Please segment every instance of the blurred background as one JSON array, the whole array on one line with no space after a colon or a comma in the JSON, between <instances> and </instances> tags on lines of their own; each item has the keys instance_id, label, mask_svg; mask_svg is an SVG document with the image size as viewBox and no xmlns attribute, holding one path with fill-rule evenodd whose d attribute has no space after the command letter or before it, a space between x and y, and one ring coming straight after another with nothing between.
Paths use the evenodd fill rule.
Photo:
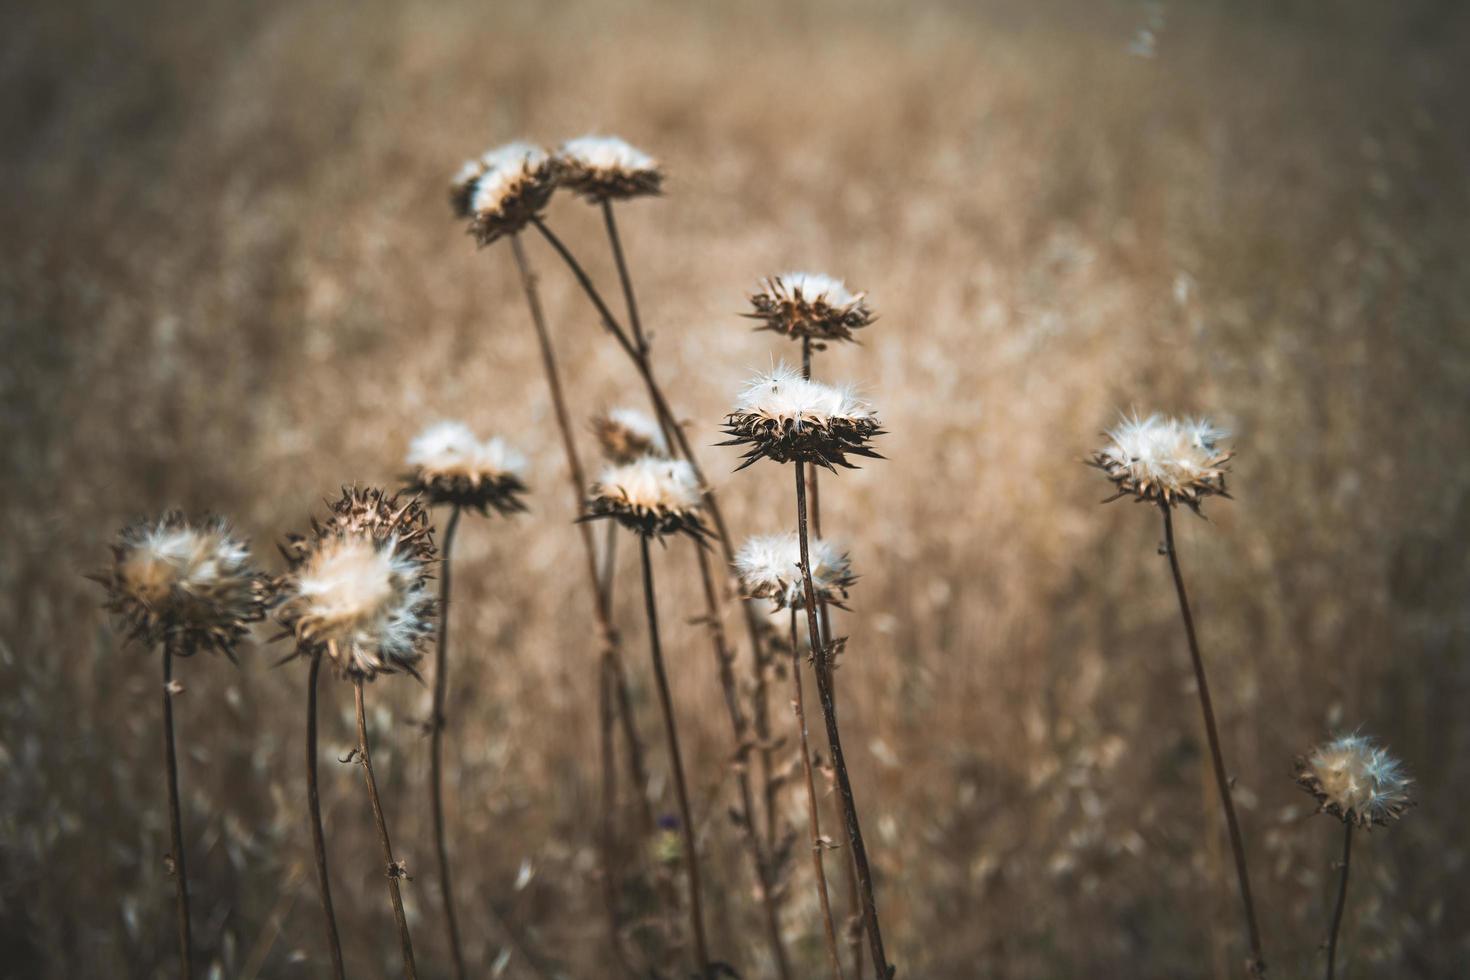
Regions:
<instances>
[{"instance_id":1,"label":"blurred background","mask_svg":"<svg viewBox=\"0 0 1470 980\"><path fill-rule=\"evenodd\" d=\"M121 523L172 506L229 514L276 571L275 540L305 526L343 482L393 483L412 434L442 417L506 436L533 457L530 515L464 523L457 542L448 808L462 923L476 976L610 977L600 901L595 646L565 470L515 269L504 243L480 252L449 215L445 182L461 161L500 141L618 133L662 160L667 194L618 212L658 364L738 537L791 526L789 470L763 465L731 476L738 454L713 447L722 413L745 378L795 351L738 317L758 277L796 267L842 275L881 315L856 344L819 355L818 376L858 382L889 428L881 461L823 483L824 530L847 544L861 578L836 629L851 638L840 672L844 733L899 978L1235 977L1244 956L1234 882L1155 512L1105 498L1107 482L1079 464L1122 410L1206 413L1235 433L1234 499L1180 520L1181 552L1213 681L1274 977L1320 971L1341 829L1292 783L1293 758L1336 730L1379 734L1414 774L1419 805L1400 824L1360 839L1341 948L1347 976L1464 977L1470 954L1465 806L1470 802L1470 182L1470 14L1457 2L1154 3L1119 0L806 3L79 3L7 5L0 34L0 518L0 974L21 978L175 975L154 652L122 646L88 581ZM198 958L209 977L318 977L326 972L300 765L305 672L261 631L238 669L212 655L182 663L178 719ZM684 544L657 556L667 646L692 777L715 951L749 978L772 976L732 805L731 741ZM449 975L427 819L427 688L401 676L372 686L376 764L401 857L423 976ZM355 976L394 971L398 951L358 770L335 763L353 744L350 687L330 685L322 736L323 790L338 908ZM634 376L549 248L527 240L578 418L641 398ZM630 548L623 548L617 608L659 812L672 809ZM818 921L805 859L791 862L781 924L802 978L823 975ZM560 196L547 217L608 291L617 289L596 210ZM618 813L628 863L656 875L657 862ZM786 684L777 682L772 714L789 736ZM783 818L800 828L805 810L793 784ZM628 882L627 916L657 915Z\"/></svg>"}]
</instances>

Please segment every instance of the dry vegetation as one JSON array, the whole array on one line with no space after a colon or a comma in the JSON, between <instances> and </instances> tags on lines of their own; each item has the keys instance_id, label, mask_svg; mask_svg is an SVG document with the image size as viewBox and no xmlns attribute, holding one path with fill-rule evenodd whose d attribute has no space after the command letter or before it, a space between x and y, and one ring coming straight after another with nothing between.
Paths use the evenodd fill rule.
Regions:
<instances>
[{"instance_id":1,"label":"dry vegetation","mask_svg":"<svg viewBox=\"0 0 1470 980\"><path fill-rule=\"evenodd\" d=\"M787 349L737 316L757 278L793 265L827 269L868 291L882 318L822 369L861 380L884 416L886 462L823 484L824 527L849 542L857 573L841 677L845 740L874 857L888 949L903 978L1228 977L1243 957L1229 863L1158 528L1079 463L1120 408L1207 412L1236 432L1235 499L1179 522L1275 977L1317 971L1339 838L1292 782L1293 757L1334 729L1362 724L1392 745L1414 774L1421 804L1398 828L1361 839L1342 952L1350 976L1453 977L1470 961L1470 870L1464 828L1470 778L1470 292L1466 16L1454 3L1174 5L1108 3L607 5L373 3L35 4L6 10L0 37L0 439L0 973L17 977L174 975L153 658L121 646L84 579L124 520L171 505L228 512L263 554L344 481L392 481L413 432L444 415L505 435L533 456L529 516L467 522L458 535L448 807L468 956L484 969L514 943L506 975L605 976L597 865L596 669L572 510L533 339L506 249L477 250L446 212L444 182L460 160L499 140L616 132L662 157L668 194L620 213L659 367L697 445L709 447L738 384ZM180 664L179 725L198 949L224 977L319 977L324 963L299 762L303 669L265 648ZM674 611L699 608L687 548L656 556L666 597L665 636L704 859L712 947L751 977L768 976L748 867L723 813L733 793L719 687L702 631ZM426 976L447 975L429 840L425 687L397 679L374 689L375 756ZM325 765L323 794L348 966L379 976L397 956L357 771ZM578 414L640 400L633 376L543 242L529 241ZM790 528L788 469L727 476L738 453L701 450L737 536ZM635 551L624 547L617 599L644 733L659 746L642 638ZM804 978L820 971L822 944L805 862L797 862L784 922ZM614 289L595 211L566 198L548 218ZM328 687L322 751L344 756L355 740L349 690ZM1136 31L1163 11L1155 58L1129 54ZM805 826L795 784L786 817Z\"/></svg>"}]
</instances>

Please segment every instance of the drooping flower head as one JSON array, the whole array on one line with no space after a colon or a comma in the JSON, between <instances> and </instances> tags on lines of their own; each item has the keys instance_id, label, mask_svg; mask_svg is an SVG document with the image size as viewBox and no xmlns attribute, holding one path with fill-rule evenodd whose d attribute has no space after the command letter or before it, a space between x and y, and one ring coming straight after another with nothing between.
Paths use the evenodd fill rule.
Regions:
<instances>
[{"instance_id":1,"label":"drooping flower head","mask_svg":"<svg viewBox=\"0 0 1470 980\"><path fill-rule=\"evenodd\" d=\"M607 468L593 486L586 504L586 519L612 518L631 530L649 537L681 532L700 540L708 533L702 521L702 489L689 462L654 456L646 456L632 462Z\"/></svg>"},{"instance_id":2,"label":"drooping flower head","mask_svg":"<svg viewBox=\"0 0 1470 980\"><path fill-rule=\"evenodd\" d=\"M457 216L471 218L470 229L481 246L489 245L500 238L520 231L546 207L557 185L555 165L544 149L529 143L513 142L489 151L477 160L464 163L450 183L450 200Z\"/></svg>"},{"instance_id":3,"label":"drooping flower head","mask_svg":"<svg viewBox=\"0 0 1470 980\"><path fill-rule=\"evenodd\" d=\"M852 332L873 323L874 316L866 303L864 293L852 294L841 280L826 275L802 272L790 272L763 280L758 290L749 297L753 312L744 315L763 321L758 330L771 330L793 339L810 338L818 341L853 340Z\"/></svg>"},{"instance_id":4,"label":"drooping flower head","mask_svg":"<svg viewBox=\"0 0 1470 980\"><path fill-rule=\"evenodd\" d=\"M1203 498L1214 495L1230 498L1226 488L1227 465L1234 453L1221 447L1219 442L1229 434L1204 419L1179 419L1153 414L1143 418L1125 417L1106 435L1110 443L1093 455L1089 464L1103 471L1118 491L1112 499L1131 495L1141 501L1157 502L1164 506L1182 503L1198 513Z\"/></svg>"},{"instance_id":5,"label":"drooping flower head","mask_svg":"<svg viewBox=\"0 0 1470 980\"><path fill-rule=\"evenodd\" d=\"M405 461L412 471L405 479L411 492L419 494L431 505L451 505L470 508L486 516L491 508L503 515L527 510L519 496L528 491L524 479L526 458L498 437L482 441L462 422L446 421L427 427L412 442Z\"/></svg>"},{"instance_id":6,"label":"drooping flower head","mask_svg":"<svg viewBox=\"0 0 1470 980\"><path fill-rule=\"evenodd\" d=\"M605 458L616 464L627 464L645 456L669 457L670 453L664 434L656 421L645 413L632 408L614 408L592 419L592 426Z\"/></svg>"},{"instance_id":7,"label":"drooping flower head","mask_svg":"<svg viewBox=\"0 0 1470 980\"><path fill-rule=\"evenodd\" d=\"M589 135L566 141L556 153L555 158L561 183L593 203L660 194L663 177L662 170L655 159L620 138Z\"/></svg>"},{"instance_id":8,"label":"drooping flower head","mask_svg":"<svg viewBox=\"0 0 1470 980\"><path fill-rule=\"evenodd\" d=\"M163 642L177 655L188 656L202 649L215 649L235 660L235 645L248 633L249 625L264 618L271 596L269 580L252 566L248 547L220 517L191 522L181 512L170 512L158 519L141 520L122 529L114 546L112 566L90 576L108 590L105 607L116 614L132 639L151 646Z\"/></svg>"},{"instance_id":9,"label":"drooping flower head","mask_svg":"<svg viewBox=\"0 0 1470 980\"><path fill-rule=\"evenodd\" d=\"M1309 755L1297 761L1297 782L1317 799L1321 810L1351 824L1367 829L1375 825L1385 825L1401 816L1413 802L1408 791L1411 781L1401 763L1369 737L1352 734L1339 737L1319 746Z\"/></svg>"},{"instance_id":10,"label":"drooping flower head","mask_svg":"<svg viewBox=\"0 0 1470 980\"><path fill-rule=\"evenodd\" d=\"M725 433L732 437L720 445L747 445L741 469L764 457L781 463L799 460L832 469L836 466L856 467L846 458L851 455L882 459L870 446L871 438L884 433L871 408L856 398L850 389L830 386L803 378L800 372L781 363L769 373L758 377L739 396L734 410L725 417Z\"/></svg>"},{"instance_id":11,"label":"drooping flower head","mask_svg":"<svg viewBox=\"0 0 1470 980\"><path fill-rule=\"evenodd\" d=\"M291 567L279 585L284 599L275 616L295 640L298 656L326 655L339 674L354 680L371 680L377 675L405 671L415 675L425 641L434 633L435 602L426 584L435 553L425 509L414 499L406 502L375 489L346 488L324 521L312 520L312 536L290 535L282 549Z\"/></svg>"},{"instance_id":12,"label":"drooping flower head","mask_svg":"<svg viewBox=\"0 0 1470 980\"><path fill-rule=\"evenodd\" d=\"M735 555L735 566L747 595L752 598L768 598L773 600L777 609L802 609L805 605L805 592L800 566L800 543L795 531L778 534L754 536L746 540ZM821 539L811 539L808 545L808 554L814 591L818 601L841 607L855 578L847 554L829 542Z\"/></svg>"}]
</instances>

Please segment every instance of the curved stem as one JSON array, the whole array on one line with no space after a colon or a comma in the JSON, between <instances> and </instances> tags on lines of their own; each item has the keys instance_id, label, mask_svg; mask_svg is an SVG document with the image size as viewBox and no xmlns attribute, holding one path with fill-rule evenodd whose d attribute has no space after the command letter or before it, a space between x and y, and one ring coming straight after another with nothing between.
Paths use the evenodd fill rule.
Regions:
<instances>
[{"instance_id":1,"label":"curved stem","mask_svg":"<svg viewBox=\"0 0 1470 980\"><path fill-rule=\"evenodd\" d=\"M192 976L191 928L189 895L178 783L178 770L172 705L173 689L173 645L171 640L165 639L163 654L163 729L170 825L172 870L176 885L177 923L181 977L187 980Z\"/></svg>"},{"instance_id":2,"label":"curved stem","mask_svg":"<svg viewBox=\"0 0 1470 980\"><path fill-rule=\"evenodd\" d=\"M700 979L706 980L711 974L703 917L700 881L693 826L681 753L671 696L661 650L653 576L647 535L639 535L644 597L649 629L651 657L669 749L672 773L679 807L686 873L690 895L690 918Z\"/></svg>"},{"instance_id":3,"label":"curved stem","mask_svg":"<svg viewBox=\"0 0 1470 980\"><path fill-rule=\"evenodd\" d=\"M382 848L389 891L400 939L405 977L409 980L416 980L417 974L409 931L400 890L399 878L404 874L394 858L391 842L372 767L366 723L363 679L354 681L359 761L363 767L370 801Z\"/></svg>"},{"instance_id":4,"label":"curved stem","mask_svg":"<svg viewBox=\"0 0 1470 980\"><path fill-rule=\"evenodd\" d=\"M444 709L447 691L447 649L451 583L451 550L461 515L461 508L455 504L445 528L442 543L442 562L440 568L440 614L437 640L431 726L431 804L435 846L438 860L440 890L456 977L462 980L467 976L454 900L444 827L443 802L442 741L446 720Z\"/></svg>"},{"instance_id":5,"label":"curved stem","mask_svg":"<svg viewBox=\"0 0 1470 980\"><path fill-rule=\"evenodd\" d=\"M1327 980L1334 980L1337 942L1341 923L1343 917L1348 886L1353 835L1353 823L1345 822L1344 842L1340 868L1341 872L1335 909L1327 946L1327 961L1326 976Z\"/></svg>"},{"instance_id":6,"label":"curved stem","mask_svg":"<svg viewBox=\"0 0 1470 980\"><path fill-rule=\"evenodd\" d=\"M318 786L317 710L321 654L312 655L308 683L308 696L306 730L306 759L308 800L319 890L324 916L329 950L335 980L344 980L345 972L340 940L331 895Z\"/></svg>"},{"instance_id":7,"label":"curved stem","mask_svg":"<svg viewBox=\"0 0 1470 980\"><path fill-rule=\"evenodd\" d=\"M1266 970L1249 880L1243 842L1231 794L1230 781L1225 768L1210 692L1175 545L1171 505L1161 504L1165 536L1165 550L1168 556L1186 633L1215 776L1226 819L1246 922L1251 959L1248 966L1253 976L1263 976Z\"/></svg>"},{"instance_id":8,"label":"curved stem","mask_svg":"<svg viewBox=\"0 0 1470 980\"><path fill-rule=\"evenodd\" d=\"M634 293L614 215L612 203L604 198L601 205L608 235L622 287L627 311L636 348L642 354L646 355L648 348L641 322Z\"/></svg>"}]
</instances>

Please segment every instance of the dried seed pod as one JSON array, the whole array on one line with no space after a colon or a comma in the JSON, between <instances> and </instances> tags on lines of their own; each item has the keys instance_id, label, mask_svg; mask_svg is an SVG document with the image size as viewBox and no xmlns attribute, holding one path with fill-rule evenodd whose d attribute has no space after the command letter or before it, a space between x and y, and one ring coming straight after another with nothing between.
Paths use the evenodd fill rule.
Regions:
<instances>
[{"instance_id":1,"label":"dried seed pod","mask_svg":"<svg viewBox=\"0 0 1470 980\"><path fill-rule=\"evenodd\" d=\"M589 135L567 141L556 151L555 160L560 184L596 204L611 200L622 200L659 194L664 176L657 161L620 138Z\"/></svg>"},{"instance_id":2,"label":"dried seed pod","mask_svg":"<svg viewBox=\"0 0 1470 980\"><path fill-rule=\"evenodd\" d=\"M610 462L620 465L629 463L646 456L668 457L670 453L664 434L655 420L641 411L628 408L615 408L595 417L592 421L592 428L604 455Z\"/></svg>"},{"instance_id":3,"label":"dried seed pod","mask_svg":"<svg viewBox=\"0 0 1470 980\"><path fill-rule=\"evenodd\" d=\"M631 463L610 467L604 471L592 488L586 504L585 520L604 518L615 519L630 530L649 537L683 532L700 541L709 533L702 522L702 490L689 462L647 455Z\"/></svg>"},{"instance_id":4,"label":"dried seed pod","mask_svg":"<svg viewBox=\"0 0 1470 980\"><path fill-rule=\"evenodd\" d=\"M739 397L734 410L726 416L724 432L732 438L720 444L747 446L741 469L764 457L782 463L799 460L833 469L837 466L856 467L846 458L851 455L879 459L883 458L869 445L873 438L884 433L871 409L856 398L849 389L830 386L802 378L800 372L781 364L768 374L758 377Z\"/></svg>"},{"instance_id":5,"label":"dried seed pod","mask_svg":"<svg viewBox=\"0 0 1470 980\"><path fill-rule=\"evenodd\" d=\"M1322 811L1337 817L1346 823L1368 829L1375 825L1385 825L1401 816L1413 803L1409 793L1410 780L1399 761L1390 755L1372 739L1357 733L1336 738L1318 747L1297 762L1297 783L1316 798Z\"/></svg>"},{"instance_id":6,"label":"dried seed pod","mask_svg":"<svg viewBox=\"0 0 1470 980\"><path fill-rule=\"evenodd\" d=\"M412 471L404 478L408 491L418 495L431 505L452 505L472 509L486 516L492 510L503 515L526 511L520 496L527 492L524 478L526 458L498 437L482 441L462 422L446 421L427 427L412 442L405 461Z\"/></svg>"},{"instance_id":7,"label":"dried seed pod","mask_svg":"<svg viewBox=\"0 0 1470 980\"><path fill-rule=\"evenodd\" d=\"M796 532L749 537L735 555L735 566L747 595L752 598L773 599L776 609L802 609L805 605L805 592L800 566L800 544ZM814 591L818 600L841 608L850 587L856 580L847 554L825 539L811 539L808 545L808 554Z\"/></svg>"},{"instance_id":8,"label":"dried seed pod","mask_svg":"<svg viewBox=\"0 0 1470 980\"><path fill-rule=\"evenodd\" d=\"M451 203L457 215L470 218L470 230L481 246L489 245L500 238L520 231L545 208L557 186L556 167L544 149L529 143L515 142L489 151L478 160L466 163L451 181L450 193Z\"/></svg>"},{"instance_id":9,"label":"dried seed pod","mask_svg":"<svg viewBox=\"0 0 1470 980\"><path fill-rule=\"evenodd\" d=\"M1141 501L1157 502L1166 507L1181 503L1198 513L1202 501L1209 496L1229 497L1226 487L1227 465L1235 453L1221 449L1218 442L1229 434L1204 419L1179 419L1153 414L1145 418L1127 417L1106 434L1110 444L1093 454L1088 464L1103 471L1118 491L1110 500L1130 495Z\"/></svg>"},{"instance_id":10,"label":"dried seed pod","mask_svg":"<svg viewBox=\"0 0 1470 980\"><path fill-rule=\"evenodd\" d=\"M819 341L852 341L852 331L871 325L875 318L865 301L866 293L851 293L841 280L822 274L799 272L790 272L763 280L758 290L748 297L753 311L743 315L763 321L758 330L771 330L793 339L808 338Z\"/></svg>"}]
</instances>

